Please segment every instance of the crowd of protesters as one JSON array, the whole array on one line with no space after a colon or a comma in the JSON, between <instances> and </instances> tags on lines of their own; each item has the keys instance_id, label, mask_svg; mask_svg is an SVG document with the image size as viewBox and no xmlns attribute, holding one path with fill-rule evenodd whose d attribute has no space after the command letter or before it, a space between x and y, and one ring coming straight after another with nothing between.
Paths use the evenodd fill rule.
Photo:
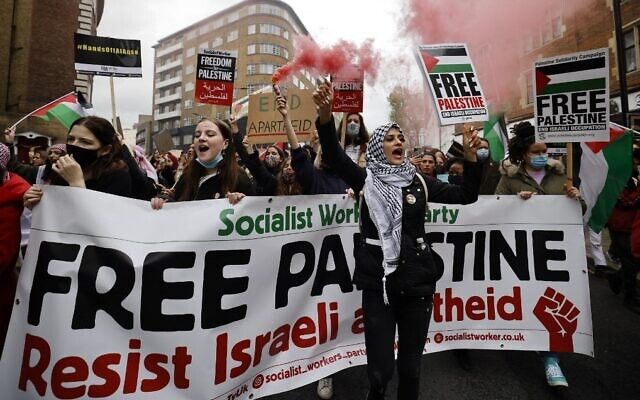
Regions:
<instances>
[{"instance_id":1,"label":"crowd of protesters","mask_svg":"<svg viewBox=\"0 0 640 400\"><path fill-rule=\"evenodd\" d=\"M361 202L363 219L359 239L355 242L356 264L354 283L362 292L370 390L367 399L383 399L394 369L394 339L397 326L401 346L397 361L399 377L398 399L417 399L419 391L420 361L430 319L431 297L435 289L435 275L421 217L426 207L425 192L431 201L464 204L476 201L478 194L516 195L525 200L537 195L564 195L580 199L580 189L567 184L562 161L549 158L546 144L534 142L534 127L525 121L514 126L509 144L509 157L499 162L492 160L490 144L471 129L464 132L462 152L448 157L441 149L431 147L416 149L409 158L401 126L391 122L369 132L360 113L349 113L337 125L331 112L332 90L325 81L313 94L318 111L317 130L309 144L300 143L292 127L286 96L277 95L277 108L283 118L288 141L257 149L240 129L234 116L227 121L203 118L196 126L192 143L178 156L156 151L148 159L140 148L127 146L108 120L98 117L83 117L70 127L66 143L52 145L47 151L34 151L30 163L24 164L18 160L14 145L15 129L4 130L4 144L0 144L0 344L7 330L17 281L16 263L28 238L31 211L45 195L43 185L64 185L148 201L153 209L160 210L166 202L225 198L234 204L251 195L278 196L282 195L347 194ZM609 231L612 241L608 252L621 269L605 271L614 293L624 292L624 305L635 313L640 313L635 277L640 266L640 142L636 137L633 153L633 173L611 216ZM543 353L547 382L554 386L567 386L556 354ZM398 265L399 254L407 246L417 250L416 263L425 267L413 273ZM333 393L331 377L318 381L318 396L327 400ZM468 354L461 352L461 360L468 364Z\"/></svg>"}]
</instances>

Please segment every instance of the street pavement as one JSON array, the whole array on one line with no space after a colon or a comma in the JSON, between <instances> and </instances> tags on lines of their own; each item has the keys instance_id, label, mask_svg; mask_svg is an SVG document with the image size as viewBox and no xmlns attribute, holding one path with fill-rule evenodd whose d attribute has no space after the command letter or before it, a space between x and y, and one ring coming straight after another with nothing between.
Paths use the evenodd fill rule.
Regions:
<instances>
[{"instance_id":1,"label":"street pavement","mask_svg":"<svg viewBox=\"0 0 640 400\"><path fill-rule=\"evenodd\" d=\"M454 399L458 400L473 399L530 399L534 400L549 399L640 399L640 316L632 313L623 307L621 295L616 296L610 291L606 280L600 277L590 276L590 289L594 332L595 358L577 354L560 355L561 365L569 383L569 388L553 389L547 386L540 356L534 352L510 351L470 351L472 370L468 372L460 368L452 352L442 352L423 356L422 366L421 399ZM359 366L342 371L334 376L334 400L364 400L366 396L367 380L365 366ZM267 398L273 400L316 399L316 383ZM396 399L397 376L390 384L387 399Z\"/></svg>"}]
</instances>

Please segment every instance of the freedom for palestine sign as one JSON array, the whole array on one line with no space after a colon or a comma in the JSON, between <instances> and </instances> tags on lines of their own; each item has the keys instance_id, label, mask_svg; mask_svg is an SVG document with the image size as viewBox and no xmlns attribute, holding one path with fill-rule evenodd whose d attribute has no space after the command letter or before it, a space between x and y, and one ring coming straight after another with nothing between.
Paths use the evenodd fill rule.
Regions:
<instances>
[{"instance_id":1,"label":"freedom for palestine sign","mask_svg":"<svg viewBox=\"0 0 640 400\"><path fill-rule=\"evenodd\" d=\"M533 86L535 90L535 112L536 142L576 142L609 141L609 64L608 57L609 49L604 48L578 53L558 56L540 60L534 62Z\"/></svg>"}]
</instances>

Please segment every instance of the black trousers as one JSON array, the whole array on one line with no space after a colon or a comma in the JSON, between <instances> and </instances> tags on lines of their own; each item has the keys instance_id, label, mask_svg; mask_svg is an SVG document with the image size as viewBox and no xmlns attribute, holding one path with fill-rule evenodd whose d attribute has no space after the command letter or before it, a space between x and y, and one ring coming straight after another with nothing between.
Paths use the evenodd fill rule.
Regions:
<instances>
[{"instance_id":1,"label":"black trousers","mask_svg":"<svg viewBox=\"0 0 640 400\"><path fill-rule=\"evenodd\" d=\"M640 269L640 260L632 256L630 233L626 232L621 232L609 230L611 239L611 245L615 250L616 255L619 257L621 265L620 273L622 280L625 297L633 298L636 294L636 276Z\"/></svg>"},{"instance_id":2,"label":"black trousers","mask_svg":"<svg viewBox=\"0 0 640 400\"><path fill-rule=\"evenodd\" d=\"M388 383L392 378L394 370L394 349L396 330L396 325L398 330L398 355L397 360L399 380L397 399L406 400L418 399L421 359L427 335L432 306L432 297L412 297L389 294L389 305L384 304L382 292L364 289L362 293L362 302L364 317L365 341L367 352L367 367L370 386L370 399L382 399Z\"/></svg>"}]
</instances>

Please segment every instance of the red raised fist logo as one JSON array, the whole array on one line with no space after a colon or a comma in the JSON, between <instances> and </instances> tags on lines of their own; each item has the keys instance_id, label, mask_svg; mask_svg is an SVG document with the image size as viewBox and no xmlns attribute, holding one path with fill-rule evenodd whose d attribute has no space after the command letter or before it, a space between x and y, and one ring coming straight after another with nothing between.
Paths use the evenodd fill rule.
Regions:
<instances>
[{"instance_id":1,"label":"red raised fist logo","mask_svg":"<svg viewBox=\"0 0 640 400\"><path fill-rule=\"evenodd\" d=\"M573 335L577 328L577 318L581 311L569 300L562 294L552 288L548 287L538 301L533 311L534 315L540 320L549 333L550 351L557 352L573 352Z\"/></svg>"}]
</instances>

